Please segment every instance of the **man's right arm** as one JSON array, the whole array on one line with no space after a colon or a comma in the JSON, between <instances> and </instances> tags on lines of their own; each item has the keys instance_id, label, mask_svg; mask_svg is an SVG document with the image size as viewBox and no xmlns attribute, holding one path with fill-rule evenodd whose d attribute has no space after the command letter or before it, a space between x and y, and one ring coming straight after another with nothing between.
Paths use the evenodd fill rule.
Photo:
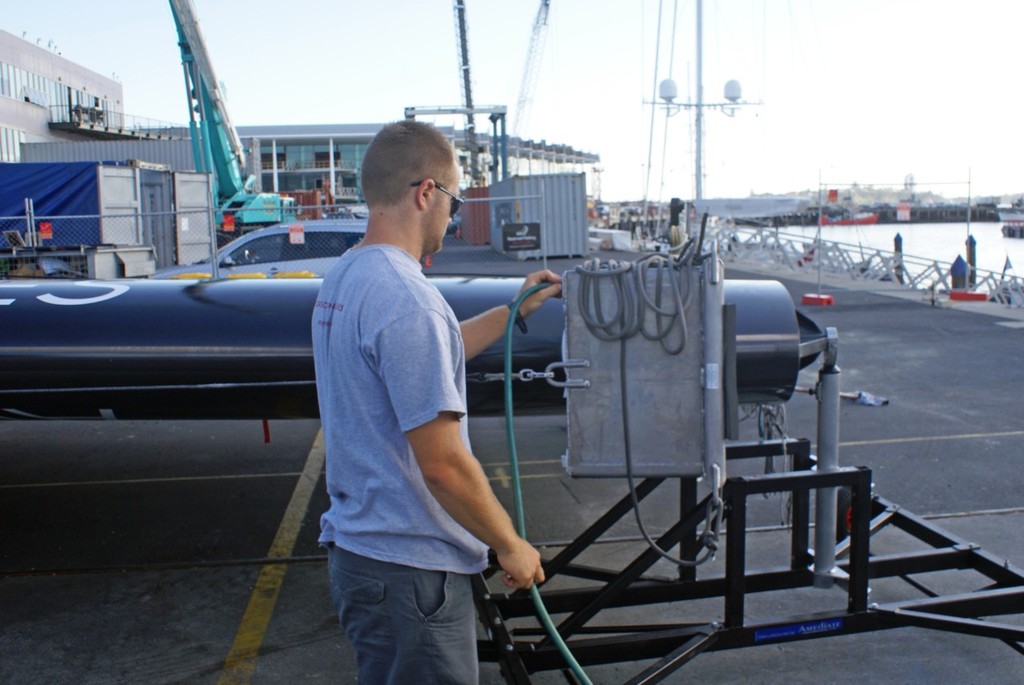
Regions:
<instances>
[{"instance_id":1,"label":"man's right arm","mask_svg":"<svg viewBox=\"0 0 1024 685\"><path fill-rule=\"evenodd\" d=\"M508 307L501 305L481 313L460 323L466 357L467 361L472 359L504 335L510 311ZM550 270L541 270L527 276L520 292L540 283L549 283L548 287L533 294L522 303L520 312L525 318L538 309L548 298L561 296L561 277Z\"/></svg>"},{"instance_id":2,"label":"man's right arm","mask_svg":"<svg viewBox=\"0 0 1024 685\"><path fill-rule=\"evenodd\" d=\"M452 518L477 538L495 550L499 563L505 572L503 582L510 587L526 589L535 582L540 583L545 580L539 552L517 534L509 516L495 495L478 461L469 451L461 440L458 415L445 411L435 419L406 433L428 488L433 495Z\"/></svg>"}]
</instances>

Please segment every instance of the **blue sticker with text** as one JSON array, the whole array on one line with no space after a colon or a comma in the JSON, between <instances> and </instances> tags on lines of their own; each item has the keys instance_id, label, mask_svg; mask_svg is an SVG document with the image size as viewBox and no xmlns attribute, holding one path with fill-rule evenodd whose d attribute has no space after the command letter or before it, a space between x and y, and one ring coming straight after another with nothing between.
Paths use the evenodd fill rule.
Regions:
<instances>
[{"instance_id":1,"label":"blue sticker with text","mask_svg":"<svg viewBox=\"0 0 1024 685\"><path fill-rule=\"evenodd\" d=\"M756 642L797 637L842 630L844 626L844 620L839 618L825 620L786 625L757 630L753 633Z\"/></svg>"}]
</instances>

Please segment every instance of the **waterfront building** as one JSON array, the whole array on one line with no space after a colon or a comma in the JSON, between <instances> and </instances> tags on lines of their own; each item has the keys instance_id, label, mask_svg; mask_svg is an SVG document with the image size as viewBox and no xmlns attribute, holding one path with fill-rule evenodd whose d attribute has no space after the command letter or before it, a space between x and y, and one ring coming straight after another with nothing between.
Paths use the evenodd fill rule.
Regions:
<instances>
[{"instance_id":1,"label":"waterfront building","mask_svg":"<svg viewBox=\"0 0 1024 685\"><path fill-rule=\"evenodd\" d=\"M0 30L0 162L117 161L133 160L162 165L172 171L195 171L187 126L149 119L125 112L122 84L62 57L53 42L32 41ZM320 203L362 202L358 181L364 149L384 123L359 124L269 125L236 127L247 156L242 172L256 176L256 190L298 195L317 193ZM472 154L465 130L438 123L457 148L465 175L462 186L486 185L494 179L513 174L586 173L591 186L598 182L592 177L600 160L598 155L577 150L568 145L510 138L502 148L499 136L482 132L475 133L478 178L470 178ZM504 157L508 157L508 170L499 168Z\"/></svg>"},{"instance_id":2,"label":"waterfront building","mask_svg":"<svg viewBox=\"0 0 1024 685\"><path fill-rule=\"evenodd\" d=\"M124 127L123 87L117 80L99 74L62 57L52 41L43 44L41 39L33 41L0 30L0 162L21 162L21 145L27 143L54 142L70 142L96 138L100 129Z\"/></svg>"},{"instance_id":3,"label":"waterfront building","mask_svg":"<svg viewBox=\"0 0 1024 685\"><path fill-rule=\"evenodd\" d=\"M358 181L362 159L369 142L385 124L368 124L237 126L238 132L253 158L259 160L260 185L264 191L290 193L315 190L329 192L335 202L362 202ZM523 175L580 172L589 174L600 161L599 155L578 151L567 145L550 144L545 141L520 140L516 138L508 142L510 171ZM479 153L479 164L487 172L481 176L484 181L491 179L493 166L500 163L500 154L490 135L477 133L476 142ZM462 187L480 185L469 177L470 157L464 131L448 126L438 127L451 138L458 151L464 176Z\"/></svg>"}]
</instances>

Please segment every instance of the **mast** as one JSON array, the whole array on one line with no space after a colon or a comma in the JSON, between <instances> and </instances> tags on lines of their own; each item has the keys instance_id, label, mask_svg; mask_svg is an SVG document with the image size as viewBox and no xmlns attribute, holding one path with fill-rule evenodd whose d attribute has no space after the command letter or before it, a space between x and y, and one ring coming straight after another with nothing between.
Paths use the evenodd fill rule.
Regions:
<instances>
[{"instance_id":1,"label":"mast","mask_svg":"<svg viewBox=\"0 0 1024 685\"><path fill-rule=\"evenodd\" d=\"M703 95L702 72L702 45L703 41L702 34L702 10L703 0L696 0L696 91L695 124L696 147L695 152L695 201L703 200L702 165L703 137Z\"/></svg>"}]
</instances>

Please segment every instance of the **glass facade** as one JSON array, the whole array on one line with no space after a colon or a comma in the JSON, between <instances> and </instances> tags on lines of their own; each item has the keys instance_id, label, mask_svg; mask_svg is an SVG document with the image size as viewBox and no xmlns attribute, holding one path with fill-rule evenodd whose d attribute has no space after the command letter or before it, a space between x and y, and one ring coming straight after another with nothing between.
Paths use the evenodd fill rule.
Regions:
<instances>
[{"instance_id":1,"label":"glass facade","mask_svg":"<svg viewBox=\"0 0 1024 685\"><path fill-rule=\"evenodd\" d=\"M291 193L332 190L331 195L336 202L364 202L358 180L364 155L375 131L366 130L362 139L351 133L305 133L300 137L289 131L275 132L249 129L246 133L260 140L261 187L264 191ZM575 150L568 146L529 141L509 146L509 175L557 174L562 173L586 173L600 161L598 156ZM481 149L478 164L484 183L492 182L495 162L489 136L478 136L477 143ZM460 188L475 185L470 177L470 161L465 141L457 138L452 141L457 147L463 175ZM330 187L332 167L334 172L334 189ZM275 152L276 156L276 184L274 179Z\"/></svg>"},{"instance_id":2,"label":"glass facade","mask_svg":"<svg viewBox=\"0 0 1024 685\"><path fill-rule=\"evenodd\" d=\"M26 136L25 132L10 128L0 127L0 162L19 162L21 158L20 151L20 144L26 141Z\"/></svg>"},{"instance_id":3,"label":"glass facade","mask_svg":"<svg viewBox=\"0 0 1024 685\"><path fill-rule=\"evenodd\" d=\"M110 101L8 63L0 60L0 96L31 103L48 109L50 122L71 122L76 117L84 117L91 121L102 121L112 109ZM0 162L20 162L20 142L25 142L26 132L9 128L0 128Z\"/></svg>"},{"instance_id":4,"label":"glass facade","mask_svg":"<svg viewBox=\"0 0 1024 685\"><path fill-rule=\"evenodd\" d=\"M330 189L330 174L333 162L335 188L331 189L333 198L339 202L359 202L363 200L358 185L358 174L368 142L350 143L334 142L333 147L333 161L331 156L332 146L327 138L313 140L291 141L278 141L276 145L277 186L278 192L292 192ZM262 187L266 190L274 189L274 151L269 140L263 138L261 150Z\"/></svg>"}]
</instances>

